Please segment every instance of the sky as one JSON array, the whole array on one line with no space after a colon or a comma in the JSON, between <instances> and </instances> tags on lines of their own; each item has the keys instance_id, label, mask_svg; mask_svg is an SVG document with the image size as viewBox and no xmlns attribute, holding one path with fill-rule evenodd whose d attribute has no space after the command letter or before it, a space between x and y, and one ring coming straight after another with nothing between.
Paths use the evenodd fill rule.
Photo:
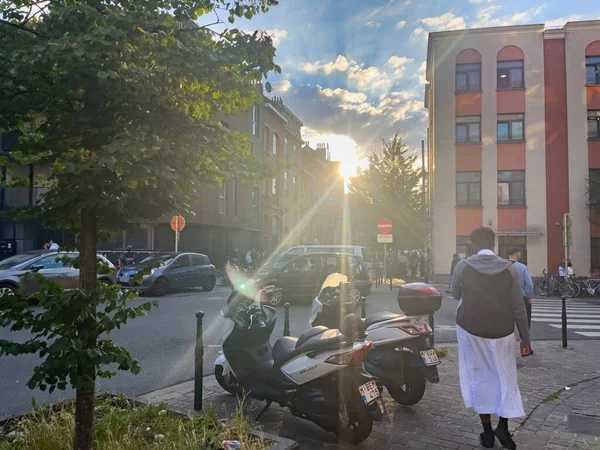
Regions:
<instances>
[{"instance_id":1,"label":"sky","mask_svg":"<svg viewBox=\"0 0 600 450\"><path fill-rule=\"evenodd\" d=\"M423 107L424 77L428 32L458 29L523 24L544 24L548 27L559 27L568 21L600 19L600 2L589 0L552 1L548 0L470 0L450 1L426 0L280 0L280 5L250 21L242 20L237 26L243 29L261 29L272 35L276 49L276 63L282 67L282 74L267 79L273 86L272 96L283 97L284 103L304 122L304 138L314 146L318 142L329 142L333 160L347 160L346 171L350 172L368 152L381 149L383 139L388 140L398 131L415 151L420 151L420 141L426 137L427 112Z\"/></svg>"}]
</instances>

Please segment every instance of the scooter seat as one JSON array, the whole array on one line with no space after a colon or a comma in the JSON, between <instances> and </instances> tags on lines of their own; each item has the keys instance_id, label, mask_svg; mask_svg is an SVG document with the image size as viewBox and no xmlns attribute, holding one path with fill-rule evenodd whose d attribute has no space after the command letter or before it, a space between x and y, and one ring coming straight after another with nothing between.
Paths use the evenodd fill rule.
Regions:
<instances>
[{"instance_id":1,"label":"scooter seat","mask_svg":"<svg viewBox=\"0 0 600 450\"><path fill-rule=\"evenodd\" d=\"M328 328L323 326L316 326L318 327L313 327L306 331L298 338L297 342L296 347L300 346L310 339L323 333L328 330Z\"/></svg>"},{"instance_id":2,"label":"scooter seat","mask_svg":"<svg viewBox=\"0 0 600 450\"><path fill-rule=\"evenodd\" d=\"M364 322L365 328L367 328L374 324L394 319L400 319L404 318L406 321L410 321L405 315L389 312L384 311L384 312L377 313L373 315L368 317Z\"/></svg>"},{"instance_id":3,"label":"scooter seat","mask_svg":"<svg viewBox=\"0 0 600 450\"><path fill-rule=\"evenodd\" d=\"M272 355L274 362L274 364L279 366L286 361L290 359L296 348L296 344L298 339L290 337L282 337L276 341L272 349Z\"/></svg>"}]
</instances>

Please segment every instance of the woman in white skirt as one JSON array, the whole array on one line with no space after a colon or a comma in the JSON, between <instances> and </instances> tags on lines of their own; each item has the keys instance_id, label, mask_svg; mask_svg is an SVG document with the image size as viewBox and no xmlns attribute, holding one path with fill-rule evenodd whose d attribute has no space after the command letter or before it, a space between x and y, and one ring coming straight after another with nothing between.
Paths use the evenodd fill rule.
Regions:
<instances>
[{"instance_id":1,"label":"woman in white skirt","mask_svg":"<svg viewBox=\"0 0 600 450\"><path fill-rule=\"evenodd\" d=\"M511 262L494 255L495 233L489 228L480 228L473 231L470 238L478 254L457 263L452 282L452 294L455 299L460 300L456 317L459 355L459 370L461 389L466 408L473 408L480 416L484 431L480 436L481 445L492 448L496 437L506 449L517 449L508 429L508 419L525 416L517 378L515 322L521 337L521 356L528 356L532 354L527 316L518 273ZM491 423L491 413L500 417L497 428L493 430Z\"/></svg>"}]
</instances>

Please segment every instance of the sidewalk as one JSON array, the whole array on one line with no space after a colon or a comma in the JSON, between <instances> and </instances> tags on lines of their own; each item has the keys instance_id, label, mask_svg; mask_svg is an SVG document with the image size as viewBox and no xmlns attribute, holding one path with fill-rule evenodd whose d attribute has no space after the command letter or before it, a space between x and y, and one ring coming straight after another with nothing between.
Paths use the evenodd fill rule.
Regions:
<instances>
[{"instance_id":1,"label":"sidewalk","mask_svg":"<svg viewBox=\"0 0 600 450\"><path fill-rule=\"evenodd\" d=\"M511 421L510 426L518 447L533 450L576 448L581 449L600 449L600 341L572 341L569 350L564 350L557 341L539 341L534 343L535 355L518 361L520 388L528 418ZM381 422L375 422L370 438L354 449L480 449L479 440L481 426L475 413L464 408L459 386L456 347L448 347L448 355L439 367L441 380L439 384L428 384L425 396L421 402L411 407L399 406L384 392L386 415ZM273 405L258 421L264 431L297 441L302 449L339 449L352 447L336 443L335 435L326 432L310 422L296 418L286 410ZM143 401L167 401L170 407L182 412L193 413L193 381L138 397ZM238 403L237 399L223 392L212 376L204 378L204 404L213 403L221 417L232 414ZM259 411L264 403L252 402L254 411Z\"/></svg>"}]
</instances>

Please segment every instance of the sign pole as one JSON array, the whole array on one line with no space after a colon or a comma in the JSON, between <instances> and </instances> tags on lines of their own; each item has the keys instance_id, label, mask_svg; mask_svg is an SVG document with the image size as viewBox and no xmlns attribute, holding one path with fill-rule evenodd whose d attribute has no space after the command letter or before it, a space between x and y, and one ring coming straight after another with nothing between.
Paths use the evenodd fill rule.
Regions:
<instances>
[{"instance_id":1,"label":"sign pole","mask_svg":"<svg viewBox=\"0 0 600 450\"><path fill-rule=\"evenodd\" d=\"M176 221L175 240L175 251L177 254L178 250L179 233L178 228L179 230L179 216L176 216Z\"/></svg>"},{"instance_id":2,"label":"sign pole","mask_svg":"<svg viewBox=\"0 0 600 450\"><path fill-rule=\"evenodd\" d=\"M387 243L384 243L384 279L388 278L387 277Z\"/></svg>"}]
</instances>

